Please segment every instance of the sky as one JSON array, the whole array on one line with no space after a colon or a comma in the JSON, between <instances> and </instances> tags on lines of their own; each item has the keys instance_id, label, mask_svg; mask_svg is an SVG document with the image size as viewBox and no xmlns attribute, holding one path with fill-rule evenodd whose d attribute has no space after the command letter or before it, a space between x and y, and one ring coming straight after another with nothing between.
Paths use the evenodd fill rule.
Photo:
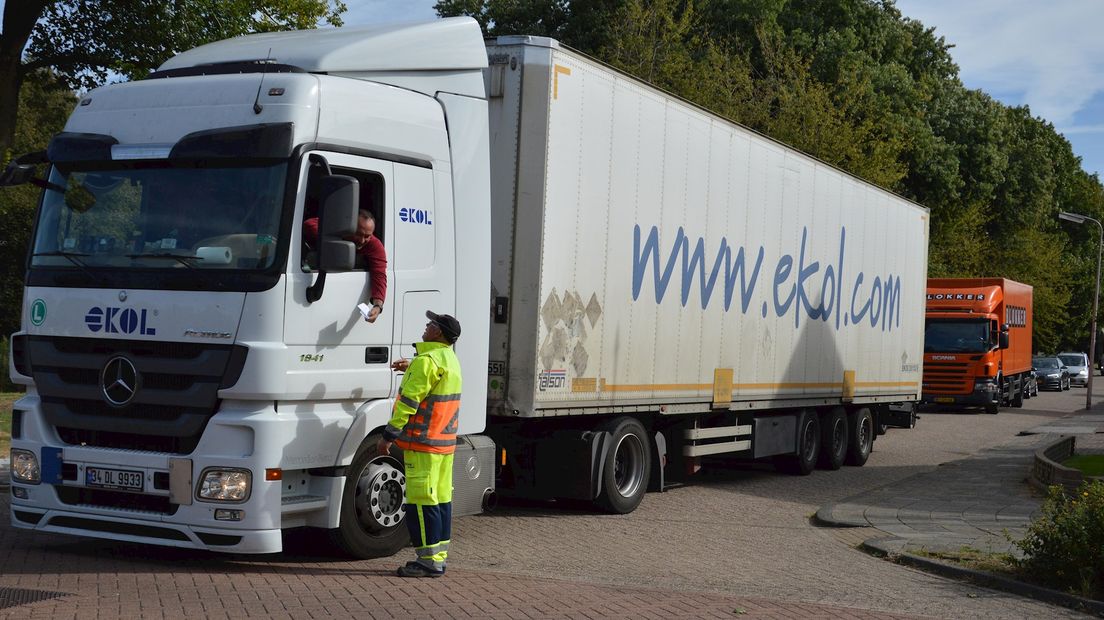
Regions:
<instances>
[{"instance_id":1,"label":"sky","mask_svg":"<svg viewBox=\"0 0 1104 620\"><path fill-rule=\"evenodd\" d=\"M918 20L954 46L950 52L960 70L960 78L967 88L982 90L1008 106L1028 105L1033 115L1044 118L1069 140L1084 169L1104 177L1104 37L1098 33L1104 22L1104 0L897 0L896 5L905 17ZM435 18L434 0L345 0L349 9L343 18L347 26Z\"/></svg>"}]
</instances>

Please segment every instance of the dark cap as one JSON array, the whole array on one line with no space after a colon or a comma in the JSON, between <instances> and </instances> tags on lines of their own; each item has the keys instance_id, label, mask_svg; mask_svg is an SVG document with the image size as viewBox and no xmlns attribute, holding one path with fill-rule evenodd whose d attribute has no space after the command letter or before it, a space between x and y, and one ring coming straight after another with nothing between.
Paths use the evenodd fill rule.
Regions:
<instances>
[{"instance_id":1,"label":"dark cap","mask_svg":"<svg viewBox=\"0 0 1104 620\"><path fill-rule=\"evenodd\" d=\"M446 314L437 314L431 311L426 311L426 317L436 324L441 330L445 337L454 343L459 337L461 332L461 328L457 319L450 315Z\"/></svg>"}]
</instances>

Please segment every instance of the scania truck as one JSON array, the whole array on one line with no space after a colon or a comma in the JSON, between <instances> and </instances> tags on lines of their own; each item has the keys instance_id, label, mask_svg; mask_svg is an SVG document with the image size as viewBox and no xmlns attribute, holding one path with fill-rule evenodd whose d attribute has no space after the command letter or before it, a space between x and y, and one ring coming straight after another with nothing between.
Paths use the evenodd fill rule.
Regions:
<instances>
[{"instance_id":1,"label":"scania truck","mask_svg":"<svg viewBox=\"0 0 1104 620\"><path fill-rule=\"evenodd\" d=\"M391 554L405 544L402 456L374 452L400 380L388 367L422 334L426 310L456 315L463 328L456 349L464 371L453 509L457 515L477 512L494 489L522 496L583 499L618 514L634 510L647 489L664 489L715 458L768 459L797 474L865 463L891 407L919 401L928 221L927 210L542 37L483 38L475 20L459 17L426 23L249 35L182 52L143 80L106 86L87 93L45 153L23 156L4 173L3 182L32 181L43 187L27 268L22 328L13 338L12 377L28 389L13 409L11 522L18 528L241 553L279 552L282 531L306 526L328 530L337 544L361 558ZM384 312L371 324L356 310L370 289L349 241L360 208L371 211L389 258ZM307 217L319 217L319 239L301 237Z\"/></svg>"},{"instance_id":2,"label":"scania truck","mask_svg":"<svg viewBox=\"0 0 1104 620\"><path fill-rule=\"evenodd\" d=\"M1022 407L1032 372L1032 286L1002 278L930 278L927 287L927 306L924 348L923 402L928 404L984 408L987 413L996 414L1001 406Z\"/></svg>"}]
</instances>

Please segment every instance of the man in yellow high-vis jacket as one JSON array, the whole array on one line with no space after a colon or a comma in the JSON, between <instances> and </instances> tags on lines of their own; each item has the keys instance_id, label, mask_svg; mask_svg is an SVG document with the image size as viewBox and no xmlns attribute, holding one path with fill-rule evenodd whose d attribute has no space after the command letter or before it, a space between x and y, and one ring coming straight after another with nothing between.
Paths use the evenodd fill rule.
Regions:
<instances>
[{"instance_id":1,"label":"man in yellow high-vis jacket","mask_svg":"<svg viewBox=\"0 0 1104 620\"><path fill-rule=\"evenodd\" d=\"M422 337L423 341L414 345L417 353L412 360L399 359L391 365L392 369L405 372L390 420L378 445L379 454L387 454L393 442L403 450L406 482L406 520L417 558L398 569L398 575L405 577L441 577L445 571L451 534L452 476L462 383L460 365L452 346L460 335L460 324L453 316L426 311L428 322Z\"/></svg>"}]
</instances>

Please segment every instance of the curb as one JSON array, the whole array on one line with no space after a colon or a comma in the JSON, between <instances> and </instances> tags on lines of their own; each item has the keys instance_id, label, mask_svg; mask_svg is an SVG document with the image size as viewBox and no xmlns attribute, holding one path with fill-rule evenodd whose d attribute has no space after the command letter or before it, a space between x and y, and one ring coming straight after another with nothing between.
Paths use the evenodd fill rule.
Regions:
<instances>
[{"instance_id":1,"label":"curb","mask_svg":"<svg viewBox=\"0 0 1104 620\"><path fill-rule=\"evenodd\" d=\"M835 517L835 510L838 504L833 502L821 506L812 517L813 524L820 527L846 528L873 527L870 523L864 520L860 521L851 521L841 520Z\"/></svg>"},{"instance_id":2,"label":"curb","mask_svg":"<svg viewBox=\"0 0 1104 620\"><path fill-rule=\"evenodd\" d=\"M996 574L963 567L887 548L884 544L895 539L870 539L859 545L860 549L874 556L884 558L895 563L908 566L945 577L1038 600L1049 604L1060 605L1104 618L1104 601L1095 600L1031 584Z\"/></svg>"}]
</instances>

